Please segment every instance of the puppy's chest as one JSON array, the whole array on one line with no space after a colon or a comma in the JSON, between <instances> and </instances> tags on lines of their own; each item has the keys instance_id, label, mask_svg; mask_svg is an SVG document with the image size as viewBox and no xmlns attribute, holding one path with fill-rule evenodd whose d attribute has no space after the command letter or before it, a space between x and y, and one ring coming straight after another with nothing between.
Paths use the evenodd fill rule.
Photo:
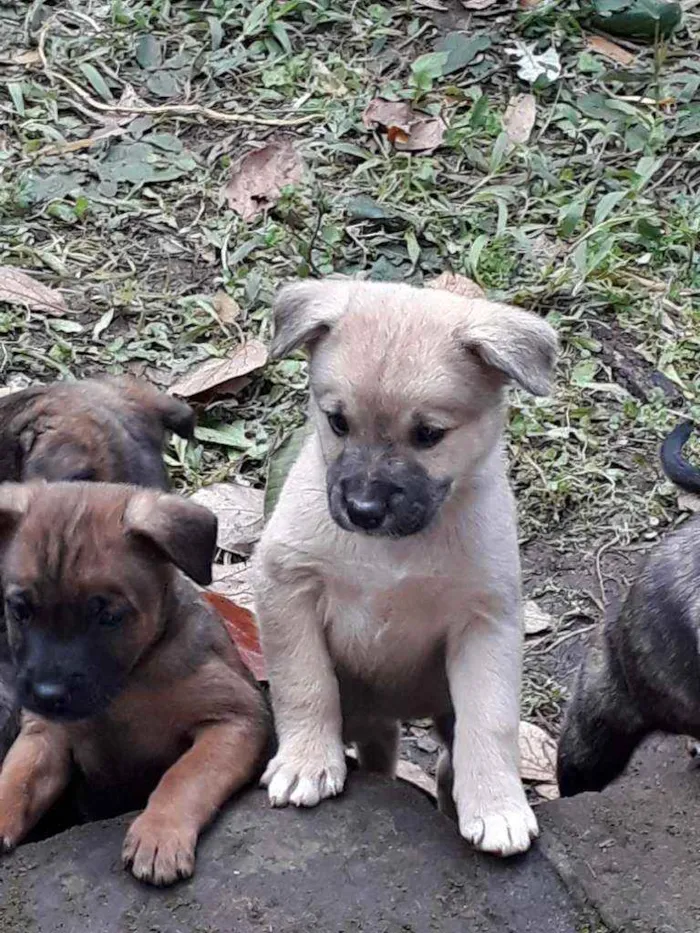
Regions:
<instances>
[{"instance_id":1,"label":"puppy's chest","mask_svg":"<svg viewBox=\"0 0 700 933\"><path fill-rule=\"evenodd\" d=\"M351 568L346 574L337 576L327 581L322 607L326 635L331 655L350 667L365 670L374 666L382 667L399 653L408 660L417 662L431 654L435 647L443 642L447 624L457 599L453 584L451 593L448 581L439 574L419 574L407 572L380 573L364 568Z\"/></svg>"}]
</instances>

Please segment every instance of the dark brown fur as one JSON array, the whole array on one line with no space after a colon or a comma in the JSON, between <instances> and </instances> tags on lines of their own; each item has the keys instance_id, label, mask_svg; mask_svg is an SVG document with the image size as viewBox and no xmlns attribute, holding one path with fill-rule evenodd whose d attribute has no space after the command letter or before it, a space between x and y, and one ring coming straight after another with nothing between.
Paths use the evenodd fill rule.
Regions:
<instances>
[{"instance_id":1,"label":"dark brown fur","mask_svg":"<svg viewBox=\"0 0 700 933\"><path fill-rule=\"evenodd\" d=\"M159 391L147 383L124 377L58 383L30 388L0 399L0 481L21 481L41 478L49 481L72 480L92 480L100 482L119 482L168 489L168 481L162 458L162 449L166 430L170 430L184 437L191 437L194 429L194 414L186 404Z\"/></svg>"},{"instance_id":2,"label":"dark brown fur","mask_svg":"<svg viewBox=\"0 0 700 933\"><path fill-rule=\"evenodd\" d=\"M194 414L189 406L143 382L128 377L106 378L75 382L62 382L26 389L0 399L0 482L44 479L48 481L75 480L122 483L165 489L170 485L161 456L166 431L172 431L183 437L191 437L194 429ZM15 701L12 670L0 607L0 763L19 730L19 710Z\"/></svg>"},{"instance_id":3,"label":"dark brown fur","mask_svg":"<svg viewBox=\"0 0 700 933\"><path fill-rule=\"evenodd\" d=\"M690 520L651 551L635 581L618 618L609 620L598 634L581 667L560 740L558 759L558 776L561 793L566 797L585 791L600 791L623 772L635 748L649 732L661 731L700 738L700 593L697 582L700 577L700 516Z\"/></svg>"},{"instance_id":4,"label":"dark brown fur","mask_svg":"<svg viewBox=\"0 0 700 933\"><path fill-rule=\"evenodd\" d=\"M254 777L270 733L264 697L246 670L221 621L179 569L201 583L209 582L217 522L208 510L175 496L123 486L83 483L6 485L0 489L0 536L5 542L1 566L3 588L8 600L8 627L25 703L22 730L0 771L0 850L17 846L63 791L74 773L81 780L83 810L93 818L147 805L128 831L122 858L138 879L165 885L192 873L197 836L228 797ZM88 682L80 703L93 703L95 713L74 719L70 689L59 703L44 701L36 690L38 682L73 683L75 659L88 643L90 658L105 656L104 680L121 671L110 694L104 694L100 670L81 671ZM85 612L98 596L121 610L119 626L102 627L103 618Z\"/></svg>"}]
</instances>

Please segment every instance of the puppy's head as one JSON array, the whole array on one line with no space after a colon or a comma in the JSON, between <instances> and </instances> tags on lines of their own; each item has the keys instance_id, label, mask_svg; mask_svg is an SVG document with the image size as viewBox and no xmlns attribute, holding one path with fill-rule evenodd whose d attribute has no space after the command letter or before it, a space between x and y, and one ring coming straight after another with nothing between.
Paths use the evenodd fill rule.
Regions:
<instances>
[{"instance_id":1,"label":"puppy's head","mask_svg":"<svg viewBox=\"0 0 700 933\"><path fill-rule=\"evenodd\" d=\"M167 489L168 482L162 458L162 450L166 429L186 438L192 437L194 429L194 413L189 406L143 382L125 377L52 384L28 390L26 401L11 424L19 444L20 467L17 478L25 480L122 482ZM22 399L10 396L8 401L17 409Z\"/></svg>"},{"instance_id":2,"label":"puppy's head","mask_svg":"<svg viewBox=\"0 0 700 933\"><path fill-rule=\"evenodd\" d=\"M123 688L136 665L165 633L172 595L169 584L174 565L200 584L209 583L216 538L216 518L201 506L172 495L125 486L84 483L29 484L0 486L0 569L10 645L17 675L17 686L22 706L51 719L75 720L91 717L105 710Z\"/></svg>"},{"instance_id":3,"label":"puppy's head","mask_svg":"<svg viewBox=\"0 0 700 933\"><path fill-rule=\"evenodd\" d=\"M404 536L421 531L434 519L445 500L467 487L471 476L497 442L503 425L503 389L511 379L533 394L547 394L557 346L556 334L545 321L525 311L480 299L471 300L438 290L368 282L322 281L287 286L280 292L274 310L273 355L281 356L301 346L310 347L312 411L327 467L327 484L330 512L341 528L375 535Z\"/></svg>"}]
</instances>

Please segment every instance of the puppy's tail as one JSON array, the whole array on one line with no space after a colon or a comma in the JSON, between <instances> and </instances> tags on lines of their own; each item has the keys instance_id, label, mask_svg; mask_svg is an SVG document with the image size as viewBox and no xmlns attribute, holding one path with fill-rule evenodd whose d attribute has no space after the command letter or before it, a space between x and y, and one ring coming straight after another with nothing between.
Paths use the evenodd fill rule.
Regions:
<instances>
[{"instance_id":1,"label":"puppy's tail","mask_svg":"<svg viewBox=\"0 0 700 933\"><path fill-rule=\"evenodd\" d=\"M693 430L693 424L688 421L679 423L663 442L660 453L660 458L664 472L668 478L680 488L690 493L700 493L700 469L693 467L682 455L682 451Z\"/></svg>"}]
</instances>

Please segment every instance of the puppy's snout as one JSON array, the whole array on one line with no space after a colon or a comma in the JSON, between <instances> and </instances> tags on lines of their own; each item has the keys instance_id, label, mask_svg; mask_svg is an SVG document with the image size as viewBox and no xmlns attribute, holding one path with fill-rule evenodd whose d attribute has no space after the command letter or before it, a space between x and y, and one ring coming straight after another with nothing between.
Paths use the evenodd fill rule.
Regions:
<instances>
[{"instance_id":1,"label":"puppy's snout","mask_svg":"<svg viewBox=\"0 0 700 933\"><path fill-rule=\"evenodd\" d=\"M43 705L53 706L64 704L68 696L68 690L66 684L56 681L39 681L31 684L31 691L36 699Z\"/></svg>"},{"instance_id":2,"label":"puppy's snout","mask_svg":"<svg viewBox=\"0 0 700 933\"><path fill-rule=\"evenodd\" d=\"M386 518L388 507L388 492L376 486L370 487L350 492L346 489L343 490L345 508L349 519L353 525L364 530L374 530L380 527Z\"/></svg>"}]
</instances>

